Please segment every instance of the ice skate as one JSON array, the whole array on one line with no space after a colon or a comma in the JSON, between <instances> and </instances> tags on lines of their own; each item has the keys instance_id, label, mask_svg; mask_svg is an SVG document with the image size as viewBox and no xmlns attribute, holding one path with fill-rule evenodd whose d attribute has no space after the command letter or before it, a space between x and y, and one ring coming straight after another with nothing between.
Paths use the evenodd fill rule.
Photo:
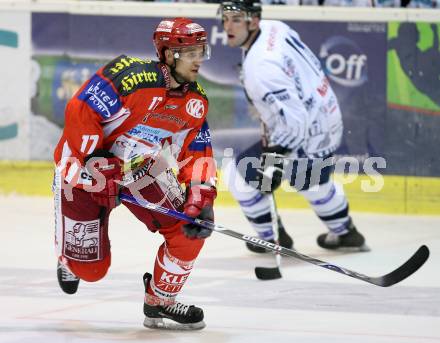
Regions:
<instances>
[{"instance_id":1,"label":"ice skate","mask_svg":"<svg viewBox=\"0 0 440 343\"><path fill-rule=\"evenodd\" d=\"M353 223L351 217L347 223L349 232L345 234L341 235L337 235L331 232L319 235L317 239L317 244L322 248L332 250L351 251L355 251L366 252L371 250L365 243L365 239L363 235L359 233Z\"/></svg>"},{"instance_id":2,"label":"ice skate","mask_svg":"<svg viewBox=\"0 0 440 343\"><path fill-rule=\"evenodd\" d=\"M66 266L58 261L57 268L57 277L60 287L65 293L70 294L75 294L77 291L79 284L80 279L71 272L70 271Z\"/></svg>"},{"instance_id":3,"label":"ice skate","mask_svg":"<svg viewBox=\"0 0 440 343\"><path fill-rule=\"evenodd\" d=\"M203 329L206 325L203 320L204 314L202 309L193 305L186 305L176 301L173 305L163 306L157 306L149 305L144 302L143 310L145 315L144 326L148 328L160 329L183 330L196 330ZM145 292L147 288L152 276L148 272L144 276Z\"/></svg>"},{"instance_id":4,"label":"ice skate","mask_svg":"<svg viewBox=\"0 0 440 343\"><path fill-rule=\"evenodd\" d=\"M282 221L278 221L278 228L279 245L286 248L291 249L293 246L293 241L292 239L285 230L281 222ZM246 247L251 251L255 253L266 253L271 251L255 245L254 245L248 242L246 242ZM276 242L273 240L268 240L269 242L274 243Z\"/></svg>"}]
</instances>

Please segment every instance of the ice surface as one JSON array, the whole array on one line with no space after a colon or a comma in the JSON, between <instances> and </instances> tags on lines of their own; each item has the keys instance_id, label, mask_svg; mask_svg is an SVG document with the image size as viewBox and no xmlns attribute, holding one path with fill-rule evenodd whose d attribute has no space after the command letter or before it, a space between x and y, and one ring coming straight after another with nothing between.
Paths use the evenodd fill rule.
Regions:
<instances>
[{"instance_id":1,"label":"ice surface","mask_svg":"<svg viewBox=\"0 0 440 343\"><path fill-rule=\"evenodd\" d=\"M274 266L272 255L260 256L248 252L241 241L215 233L208 240L179 300L196 304L204 309L207 327L199 332L170 332L145 329L142 325L143 317L142 309L143 289L141 280L144 272L152 269L155 253L161 241L161 235L149 233L122 205L111 216L110 235L112 246L112 265L106 278L96 283L81 282L78 293L72 296L62 293L57 284L53 240L53 212L51 198L0 197L1 230L0 269L0 343L97 342L256 342L343 343L350 342L399 343L440 342L440 216L400 216L353 213L353 219L359 230L364 233L372 250L368 253L341 253L324 251L315 245L315 237L325 229L311 211L280 210L288 232L294 237L296 249L304 253L373 276L389 272L405 261L421 244L427 244L431 251L431 258L417 273L401 283L389 288L381 288L290 258L283 258L282 279L274 281L260 281L255 278L253 270L255 266ZM217 222L236 231L253 233L238 208L216 208Z\"/></svg>"}]
</instances>

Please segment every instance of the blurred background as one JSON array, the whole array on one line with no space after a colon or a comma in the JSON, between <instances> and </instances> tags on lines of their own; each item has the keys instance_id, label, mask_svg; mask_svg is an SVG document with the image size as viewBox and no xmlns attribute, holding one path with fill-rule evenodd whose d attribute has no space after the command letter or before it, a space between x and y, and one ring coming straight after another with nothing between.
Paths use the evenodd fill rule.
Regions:
<instances>
[{"instance_id":1,"label":"blurred background","mask_svg":"<svg viewBox=\"0 0 440 343\"><path fill-rule=\"evenodd\" d=\"M209 119L215 152L220 168L225 148L232 148L236 152L254 143L259 138L258 123L248 105L238 79L241 54L239 50L229 48L217 13L217 1L156 1L49 1L41 0L5 1L0 2L0 194L50 195L53 150L63 128L65 105L77 89L104 63L123 53L143 58L156 58L152 41L152 32L162 17L186 16L195 19L207 29L213 57L203 65L199 81L207 92L210 103ZM384 187L375 194L365 193L361 188L361 182L375 182L366 174L354 179L340 174L353 208L358 211L422 214L440 214L440 160L438 154L440 143L440 0L285 0L264 2L263 19L281 19L295 29L320 59L339 100L344 118L345 136L337 157L352 156L362 164L369 157L384 157L387 166L378 170L384 177ZM279 191L279 207L298 208L307 207L307 203L295 194ZM218 205L235 205L223 186Z\"/></svg>"},{"instance_id":2,"label":"blurred background","mask_svg":"<svg viewBox=\"0 0 440 343\"><path fill-rule=\"evenodd\" d=\"M320 60L341 105L345 128L344 139L336 158L355 158L361 167L369 157L383 157L387 166L374 166L379 175L341 173L335 175L344 185L356 225L366 236L372 253L361 254L324 250L316 246L316 238L325 228L300 195L280 189L277 193L277 203L286 228L295 239L295 249L313 257L373 276L385 274L399 266L423 243L429 246L432 256L417 273L392 288L379 288L292 258L282 258L282 279L275 281L258 281L254 274L254 266L275 266L272 254L251 254L240 241L216 233L207 241L180 301L201 306L205 311L207 328L201 332L172 332L147 330L142 327L143 273L152 270L157 248L162 242L161 236L146 234L145 226L120 205L112 214L110 232L112 247L112 266L106 278L98 283L81 282L80 291L73 297L61 293L56 280L56 259L53 249L54 218L51 191L53 172L53 150L63 130L65 105L78 88L103 64L121 54L156 59L151 38L155 27L163 17L187 16L202 24L208 31L213 57L202 66L200 81L210 100L209 120L220 177L226 148L232 148L236 152L254 143L259 137L258 125L237 78L241 55L239 49L228 48L221 24L216 16L218 3L193 2L0 0L0 227L2 246L0 250L0 342L69 343L147 342L174 343L236 342L365 343L440 343L440 280L438 270L440 262L440 59L440 0L288 0L264 1L263 18L283 20L295 29ZM221 181L215 211L218 224L252 236L253 230ZM365 192L364 184L384 185L375 193Z\"/></svg>"}]
</instances>

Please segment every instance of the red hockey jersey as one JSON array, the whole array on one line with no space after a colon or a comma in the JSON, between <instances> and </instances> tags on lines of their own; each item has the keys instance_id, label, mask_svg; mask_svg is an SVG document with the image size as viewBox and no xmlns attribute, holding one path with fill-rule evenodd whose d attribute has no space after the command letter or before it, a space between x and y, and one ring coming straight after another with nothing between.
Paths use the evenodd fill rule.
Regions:
<instances>
[{"instance_id":1,"label":"red hockey jersey","mask_svg":"<svg viewBox=\"0 0 440 343\"><path fill-rule=\"evenodd\" d=\"M181 183L202 182L216 185L216 170L212 155L211 138L206 118L208 110L208 100L202 87L196 82L186 84L176 90L170 89L170 75L165 65L158 62L121 55L100 69L84 84L67 104L65 114L65 128L54 154L55 161L65 176L65 181L77 187L91 183L90 175L84 169L84 158L97 149L105 149L110 151L126 165L157 156L165 146L171 145L171 151L179 166L178 178Z\"/></svg>"}]
</instances>

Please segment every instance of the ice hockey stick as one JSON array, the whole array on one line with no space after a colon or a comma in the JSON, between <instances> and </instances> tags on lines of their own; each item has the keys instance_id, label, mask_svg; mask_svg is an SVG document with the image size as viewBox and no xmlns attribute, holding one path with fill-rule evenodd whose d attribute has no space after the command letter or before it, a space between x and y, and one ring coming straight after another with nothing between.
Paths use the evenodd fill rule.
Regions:
<instances>
[{"instance_id":1,"label":"ice hockey stick","mask_svg":"<svg viewBox=\"0 0 440 343\"><path fill-rule=\"evenodd\" d=\"M275 253L276 267L255 267L255 274L258 279L263 280L271 280L278 279L282 277L281 272L281 253ZM275 198L273 193L270 193L268 197L269 198L271 219L272 221L272 227L274 234L275 242L279 242L279 225L278 221L279 219L276 206Z\"/></svg>"},{"instance_id":2,"label":"ice hockey stick","mask_svg":"<svg viewBox=\"0 0 440 343\"><path fill-rule=\"evenodd\" d=\"M372 277L323 261L313 258L298 252L293 249L288 249L264 240L239 233L209 221L192 218L183 213L172 210L147 201L143 199L139 199L127 194L121 193L119 198L123 201L134 204L165 215L181 220L202 226L203 227L241 240L249 242L257 246L268 249L286 256L294 257L301 260L351 277L359 280L383 287L388 287L400 282L414 273L425 263L429 256L429 250L426 245L422 245L406 262L396 269L385 275L377 277Z\"/></svg>"}]
</instances>

